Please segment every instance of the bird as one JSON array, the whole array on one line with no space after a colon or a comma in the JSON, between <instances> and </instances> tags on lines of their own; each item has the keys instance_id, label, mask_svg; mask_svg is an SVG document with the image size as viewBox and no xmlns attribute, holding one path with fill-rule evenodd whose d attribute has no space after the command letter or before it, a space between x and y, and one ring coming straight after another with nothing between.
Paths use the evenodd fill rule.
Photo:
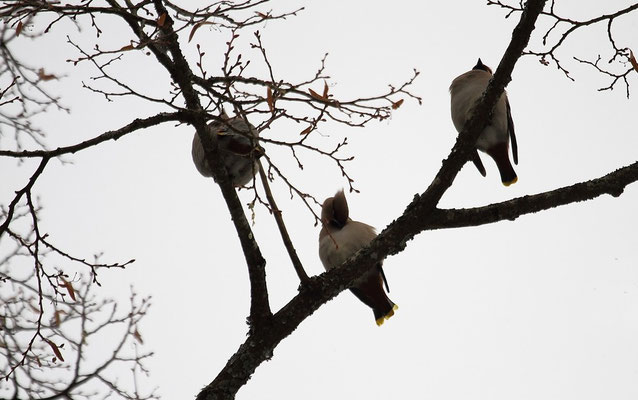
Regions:
<instances>
[{"instance_id":1,"label":"bird","mask_svg":"<svg viewBox=\"0 0 638 400\"><path fill-rule=\"evenodd\" d=\"M511 140L512 154L514 163L518 164L517 144L510 106L507 94L503 92L494 109L491 121L483 130L476 143L476 148L472 154L471 160L482 175L486 177L486 171L479 156L477 149L488 154L495 162L499 171L503 185L508 186L517 182L518 178L509 159L509 145ZM485 90L492 76L492 70L481 62L480 57L473 69L459 76L453 80L450 87L451 101L451 114L454 126L460 134L475 105Z\"/></svg>"},{"instance_id":2,"label":"bird","mask_svg":"<svg viewBox=\"0 0 638 400\"><path fill-rule=\"evenodd\" d=\"M349 218L349 210L344 191L340 190L332 197L327 198L322 205L321 219L323 225L319 235L319 257L326 271L338 267L360 249L368 245L377 235L373 227L362 222L354 221ZM350 290L358 299L371 308L377 325L381 326L385 320L390 318L399 307L389 299L384 290L384 284L389 293L389 288L382 267L382 261L374 265L361 277L356 280Z\"/></svg>"},{"instance_id":3,"label":"bird","mask_svg":"<svg viewBox=\"0 0 638 400\"><path fill-rule=\"evenodd\" d=\"M258 132L254 126L240 117L229 118L223 111L219 120L212 121L207 127L207 135L217 135L219 149L223 154L225 166L232 183L236 187L242 187L252 181L259 168L258 160L263 154L263 149L257 143ZM192 159L199 173L205 177L214 177L198 134L195 132L192 143Z\"/></svg>"}]
</instances>

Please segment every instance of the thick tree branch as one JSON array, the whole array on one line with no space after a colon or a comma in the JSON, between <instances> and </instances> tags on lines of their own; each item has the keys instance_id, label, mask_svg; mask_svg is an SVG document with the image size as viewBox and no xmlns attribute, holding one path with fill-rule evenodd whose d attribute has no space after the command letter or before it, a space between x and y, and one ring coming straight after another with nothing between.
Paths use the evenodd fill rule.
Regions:
<instances>
[{"instance_id":1,"label":"thick tree branch","mask_svg":"<svg viewBox=\"0 0 638 400\"><path fill-rule=\"evenodd\" d=\"M492 80L470 119L466 124L448 158L444 161L441 169L428 189L411 203L401 217L392 223L366 248L359 252L341 266L312 279L291 301L275 314L268 330L253 332L212 382L199 393L196 400L232 399L241 386L245 384L258 366L271 357L274 349L281 340L293 332L302 321L313 313L323 304L350 286L355 280L366 272L369 265L374 265L388 256L404 249L407 241L422 231L414 228L414 220L429 214L452 183L459 170L468 159L470 152L480 133L488 122L492 110L507 83L511 80L511 73L515 64L528 42L536 20L543 8L546 0L529 0L519 22L513 33L511 41Z\"/></svg>"},{"instance_id":2,"label":"thick tree branch","mask_svg":"<svg viewBox=\"0 0 638 400\"><path fill-rule=\"evenodd\" d=\"M165 15L165 22L160 28L172 60L153 43L149 43L149 47L169 73L174 82L179 86L187 108L190 112L189 122L194 126L201 141L207 156L207 160L212 169L216 180L221 190L239 237L248 268L251 287L251 304L250 315L251 329L256 330L265 325L272 314L270 310L265 277L265 261L255 239L236 192L223 165L223 155L219 152L215 135L211 138L207 133L206 114L203 110L198 95L191 82L193 74L180 48L176 33L173 29L173 20L168 14L161 0L155 0L154 4L159 16ZM129 18L127 22L136 34L143 35L143 31L137 24L135 19ZM144 35L139 37L144 40ZM114 0L108 0L114 4Z\"/></svg>"},{"instance_id":3,"label":"thick tree branch","mask_svg":"<svg viewBox=\"0 0 638 400\"><path fill-rule=\"evenodd\" d=\"M489 206L464 210L435 210L427 214L419 214L414 210L405 212L399 219L388 226L369 247L362 250L340 267L312 278L310 284L303 287L301 293L274 315L273 322L270 330L259 335L251 335L232 358L215 380L198 395L197 400L226 399L234 398L236 392L255 369L250 369L253 364L257 365L272 356L272 352L279 342L294 331L299 324L323 304L351 285L361 274L366 272L366 266L402 250L406 243L393 238L393 233L401 227L411 231L412 236L426 229L435 229L478 225L496 222L506 219L514 219L522 215L576 202L592 199L606 193L616 196L620 195L625 187L631 183L638 181L638 162L600 178L544 193L528 196Z\"/></svg>"},{"instance_id":4,"label":"thick tree branch","mask_svg":"<svg viewBox=\"0 0 638 400\"><path fill-rule=\"evenodd\" d=\"M241 243L249 274L251 286L250 332L246 340L212 383L202 390L197 399L233 398L260 364L271 357L276 346L319 307L347 288L366 271L368 266L404 249L407 242L424 230L487 224L562 205L594 198L606 193L619 196L627 185L638 180L638 162L603 177L556 190L477 208L460 210L443 210L436 207L462 167L466 163L478 137L488 122L495 104L509 81L515 64L527 45L537 17L541 14L546 0L529 0L513 33L511 42L492 80L438 173L425 192L415 198L400 217L386 228L369 247L361 251L341 267L312 278L308 278L285 231L280 213L273 199L270 203L293 263L302 282L301 292L273 316L270 309L265 277L265 263L235 190L224 167L223 157L218 148L216 135L209 137L206 123L212 116L205 112L199 97L206 95L217 108L227 101L240 110L244 104L249 111L272 117L260 126L267 127L278 118L283 117L310 124L299 142L290 143L265 138L265 143L290 145L295 159L301 165L292 145L315 150L303 142L325 115L336 121L353 126L362 125L370 120L387 118L392 109L402 104L391 100L387 96L401 94L414 97L404 89L412 80L382 96L338 103L330 94L326 83L324 95L317 95L307 90L311 83L324 78L319 74L308 82L287 86L276 82L260 40L259 47L270 72L270 81L231 75L234 67L242 64L232 65L225 76L207 79L201 64L202 79L194 76L179 46L176 33L198 20L190 34L213 18L220 18L232 25L244 26L274 18L267 14L258 13L240 23L230 18L222 7L246 8L264 4L266 0L247 0L239 5L225 2L191 13L171 4L168 0L144 0L135 7L124 7L116 0L106 0L111 14L121 16L140 39L140 47L147 47L170 74L178 89L170 103L184 99L185 110L134 121L120 130L108 132L86 142L49 151L33 151L15 152L0 150L0 156L42 158L40 166L11 204L9 217L0 227L0 236L7 227L22 195L30 196L31 188L50 158L79 151L109 140L114 140L135 130L175 119L193 125L205 149L207 160L220 187ZM105 13L104 9L49 5L49 11L60 13L60 18L88 13ZM280 104L304 103L319 114L318 118L292 116ZM43 9L43 4L27 1L36 5L21 10L15 18L23 18ZM242 89L248 85L260 85L265 92L257 96ZM138 17L136 13L148 4L154 4L157 15L151 10L144 9L149 18ZM271 201L264 169L259 168L267 195ZM363 122L351 122L358 109L362 114ZM165 7L165 3L178 14L171 17ZM174 20L184 22L182 28L174 28ZM206 93L198 93L193 84L200 86ZM339 109L345 116L330 113ZM318 152L332 157L340 146L333 153ZM386 107L377 106L377 101L382 101ZM246 119L244 111L237 114ZM341 160L333 157L340 167ZM29 197L29 207L34 208Z\"/></svg>"},{"instance_id":5,"label":"thick tree branch","mask_svg":"<svg viewBox=\"0 0 638 400\"><path fill-rule=\"evenodd\" d=\"M412 207L427 209L433 209L445 192L451 185L461 168L468 160L478 137L490 120L493 108L503 92L504 88L511 80L511 74L516 63L528 43L536 21L545 4L546 0L531 0L527 2L518 25L514 28L511 41L503 56L495 73L481 99L474 109L472 115L466 123L463 130L459 135L455 144L448 158L444 160L441 168L424 194L414 200L408 208L408 212Z\"/></svg>"},{"instance_id":6,"label":"thick tree branch","mask_svg":"<svg viewBox=\"0 0 638 400\"><path fill-rule=\"evenodd\" d=\"M551 191L522 197L503 202L482 207L467 209L452 209L446 210L438 209L429 214L417 220L422 230L476 226L497 222L503 220L513 220L522 215L533 213L577 202L590 200L605 194L609 194L615 197L620 196L627 185L638 181L638 161L628 166L621 168L602 177Z\"/></svg>"}]
</instances>

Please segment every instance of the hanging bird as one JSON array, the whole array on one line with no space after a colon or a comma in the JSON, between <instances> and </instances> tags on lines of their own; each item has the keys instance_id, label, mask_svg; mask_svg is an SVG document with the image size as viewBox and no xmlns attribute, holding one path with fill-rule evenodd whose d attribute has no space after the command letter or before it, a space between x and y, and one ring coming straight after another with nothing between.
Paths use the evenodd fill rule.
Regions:
<instances>
[{"instance_id":1,"label":"hanging bird","mask_svg":"<svg viewBox=\"0 0 638 400\"><path fill-rule=\"evenodd\" d=\"M258 171L259 165L257 161L263 154L263 150L257 143L256 139L250 137L256 138L259 134L253 125L248 124L240 117L230 118L223 112L221 117L224 122L216 121L209 123L207 130L209 135L217 134L219 150L224 154L225 166L232 183L236 187L244 186L250 182ZM199 137L195 132L192 144L192 157L195 165L200 174L206 177L213 177L212 171L206 159L205 153Z\"/></svg>"},{"instance_id":2,"label":"hanging bird","mask_svg":"<svg viewBox=\"0 0 638 400\"><path fill-rule=\"evenodd\" d=\"M512 152L514 163L518 164L517 146L513 122L509 102L506 94L504 91L494 109L491 121L480 135L476 143L476 148L488 154L495 161L500 173L502 182L506 187L517 182L517 177L509 158L509 143L511 138ZM460 133L473 108L484 92L492 75L492 70L479 60L473 69L455 78L450 86L451 100L451 115L456 130ZM476 149L472 156L472 161L484 177L486 172Z\"/></svg>"},{"instance_id":3,"label":"hanging bird","mask_svg":"<svg viewBox=\"0 0 638 400\"><path fill-rule=\"evenodd\" d=\"M329 270L339 266L360 249L366 246L377 236L374 228L367 224L349 219L348 205L343 190L336 193L334 197L327 198L322 205L322 213L321 217L323 225L319 235L319 257L325 269ZM385 319L390 318L398 307L387 296L383 288L384 282L388 293L389 289L382 267L382 261L375 265L364 275L355 281L350 289L355 296L373 310L375 320L378 326L382 325Z\"/></svg>"}]
</instances>

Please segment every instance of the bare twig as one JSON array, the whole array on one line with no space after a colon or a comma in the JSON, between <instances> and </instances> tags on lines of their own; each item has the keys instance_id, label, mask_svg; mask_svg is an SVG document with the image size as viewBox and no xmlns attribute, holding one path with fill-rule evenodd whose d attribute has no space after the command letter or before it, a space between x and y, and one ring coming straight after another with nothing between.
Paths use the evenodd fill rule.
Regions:
<instances>
[{"instance_id":1,"label":"bare twig","mask_svg":"<svg viewBox=\"0 0 638 400\"><path fill-rule=\"evenodd\" d=\"M277 206L269 186L268 179L260 162L259 164L259 173L261 181L273 215L275 219L280 232L281 236L294 268L302 284L307 283L309 279L297 254L286 228L281 211Z\"/></svg>"},{"instance_id":2,"label":"bare twig","mask_svg":"<svg viewBox=\"0 0 638 400\"><path fill-rule=\"evenodd\" d=\"M574 80L557 55L558 51L566 42L569 37L583 28L602 23L606 23L607 38L613 52L607 63L610 64L615 63L624 67L622 72L614 72L600 66L601 54L597 55L596 61L588 61L574 56L575 61L592 66L599 72L612 78L611 84L598 90L610 90L620 82L624 83L627 97L629 97L629 83L627 79L633 68L625 66L630 65L630 56L628 48L619 47L613 33L613 23L622 17L626 16L638 10L638 4L633 4L614 12L601 15L585 20L578 20L559 15L554 11L554 4L552 0L549 10L541 12L541 16L554 22L544 33L542 38L543 50L527 50L524 54L539 57L539 61L544 65L549 65L551 60L562 73L570 80ZM488 4L498 6L509 11L506 18L513 13L522 11L523 7L522 2L517 5L512 5L499 0L488 0ZM556 33L562 28L562 32ZM556 35L557 39L552 40Z\"/></svg>"},{"instance_id":3,"label":"bare twig","mask_svg":"<svg viewBox=\"0 0 638 400\"><path fill-rule=\"evenodd\" d=\"M183 111L172 113L162 113L149 117L141 119L137 118L123 127L113 131L108 131L96 137L74 145L57 148L53 150L29 150L18 151L0 150L0 156L4 156L18 158L39 158L48 159L66 154L72 154L111 140L117 140L126 135L164 122L175 121L184 122L188 120L187 113Z\"/></svg>"},{"instance_id":4,"label":"bare twig","mask_svg":"<svg viewBox=\"0 0 638 400\"><path fill-rule=\"evenodd\" d=\"M303 286L301 292L273 316L272 324L267 331L255 332L251 334L214 380L198 394L197 400L231 399L261 363L270 357L274 349L281 340L293 332L300 323L323 304L351 285L359 277L365 273L370 265L375 265L389 254L393 254L404 249L407 241L420 231L411 228L410 221L432 211L462 166L469 159L470 151L483 128L487 124L490 111L496 103L510 77L513 67L527 44L537 18L542 10L545 0L528 0L520 21L514 31L512 39L494 76L482 98L458 139L449 157L444 162L437 176L426 192L416 198L408 207L402 216L389 225L368 247L358 253L340 267L312 279L308 285Z\"/></svg>"}]
</instances>

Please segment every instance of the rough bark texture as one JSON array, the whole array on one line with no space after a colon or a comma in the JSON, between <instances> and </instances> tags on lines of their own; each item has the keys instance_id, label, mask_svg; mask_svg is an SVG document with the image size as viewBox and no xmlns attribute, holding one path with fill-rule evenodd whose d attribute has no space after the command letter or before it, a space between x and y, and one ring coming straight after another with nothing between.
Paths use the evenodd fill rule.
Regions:
<instances>
[{"instance_id":1,"label":"rough bark texture","mask_svg":"<svg viewBox=\"0 0 638 400\"><path fill-rule=\"evenodd\" d=\"M423 194L415 197L402 216L388 226L371 244L368 248L364 249L342 266L311 279L294 298L266 323L267 329L253 331L215 379L200 392L196 399L203 400L232 399L240 388L245 384L258 366L272 356L274 349L280 341L293 332L299 324L321 306L352 284L354 280L365 273L367 265L372 265L381 260L404 249L407 242L423 230L421 221L433 212L441 197L451 185L460 169L469 158L475 143L480 133L487 124L492 110L507 83L511 80L511 73L516 62L527 44L537 18L547 0L529 0L519 22L513 32L512 39L483 97L459 137L454 147L431 184Z\"/></svg>"},{"instance_id":2,"label":"rough bark texture","mask_svg":"<svg viewBox=\"0 0 638 400\"><path fill-rule=\"evenodd\" d=\"M251 287L251 307L250 314L251 328L258 329L271 314L266 284L265 271L266 262L262 255L243 210L242 205L223 165L223 155L219 150L215 138L208 135L205 116L197 94L192 85L192 78L193 74L179 46L177 35L172 28L173 23L168 16L166 22L162 28L169 39L169 49L173 57L174 69L169 72L182 91L189 110L196 110L201 113L191 122L195 127L201 141L206 152L209 164L213 167L213 172L225 199L233 222L238 234L248 268ZM155 0L155 5L159 15L169 15L160 0Z\"/></svg>"},{"instance_id":3,"label":"rough bark texture","mask_svg":"<svg viewBox=\"0 0 638 400\"><path fill-rule=\"evenodd\" d=\"M638 181L638 161L599 178L550 191L534 195L529 195L503 202L482 207L467 209L434 210L430 215L420 221L422 230L432 229L453 228L475 226L506 220L514 220L520 216L569 204L593 199L602 195L607 194L617 197L621 195L627 185Z\"/></svg>"},{"instance_id":4,"label":"rough bark texture","mask_svg":"<svg viewBox=\"0 0 638 400\"><path fill-rule=\"evenodd\" d=\"M223 155L218 149L216 137L207 135L206 113L202 108L199 97L192 84L193 73L179 46L178 37L173 28L173 22L161 0L155 0L153 3L159 15L165 15L165 21L160 28L162 32L170 57L150 41L133 16L123 17L141 41L150 43L149 47L157 59L166 69L175 83L179 86L186 105L186 120L196 129L207 156L207 161L212 168L215 179L221 190L239 238L248 268L251 287L251 307L250 314L251 328L255 329L264 324L271 314L268 298L265 275L265 268L266 262L262 255L243 210L242 205L223 165ZM115 0L108 0L109 4L117 10L118 6Z\"/></svg>"},{"instance_id":5,"label":"rough bark texture","mask_svg":"<svg viewBox=\"0 0 638 400\"><path fill-rule=\"evenodd\" d=\"M131 132L169 121L179 121L192 125L199 136L215 178L225 200L241 244L249 274L251 288L250 329L248 337L214 380L199 393L197 400L232 399L261 363L270 359L276 346L321 306L352 285L354 281L366 272L367 267L403 250L414 236L426 230L473 226L514 219L523 215L605 195L620 196L626 186L638 180L638 162L596 179L543 193L526 196L487 206L468 209L438 209L437 205L473 152L478 137L488 122L496 102L511 79L513 68L527 45L537 19L547 0L527 0L518 24L513 31L511 41L488 87L436 176L423 193L415 196L402 215L385 228L369 246L358 253L341 267L311 278L307 277L287 235L281 217L277 220L293 263L302 281L300 292L287 304L273 315L270 309L266 284L265 261L254 237L240 201L223 165L223 154L219 152L216 135L207 136L207 123L213 117L204 111L194 84L205 88L216 81L234 81L265 86L274 91L279 88L272 78L272 84L250 78L229 76L205 79L194 75L181 50L173 27L174 23L161 0L149 0L163 20L157 27L161 31L162 45L148 37L141 25L144 21L118 4L117 0L106 0L110 7L82 10L115 14L124 19L132 30L166 70L179 88L185 104L170 104L178 111L135 120L118 130L108 132L81 143L48 151L43 150L16 152L0 150L0 155L21 158L41 158L40 164L25 187L18 192L9 207L7 220L0 226L0 236L7 230L18 202L24 197L30 198L31 189L51 158L79 151L109 140L115 140ZM336 104L330 99L319 100L315 97L313 101L321 101L325 111ZM233 99L222 93L214 93L220 100L232 103ZM309 94L291 86L291 91L302 97ZM276 215L280 217L274 201L268 196ZM402 87L391 92L408 94ZM602 15L597 21L611 17ZM264 169L260 168L265 183ZM75 12L73 7L65 12Z\"/></svg>"}]
</instances>

